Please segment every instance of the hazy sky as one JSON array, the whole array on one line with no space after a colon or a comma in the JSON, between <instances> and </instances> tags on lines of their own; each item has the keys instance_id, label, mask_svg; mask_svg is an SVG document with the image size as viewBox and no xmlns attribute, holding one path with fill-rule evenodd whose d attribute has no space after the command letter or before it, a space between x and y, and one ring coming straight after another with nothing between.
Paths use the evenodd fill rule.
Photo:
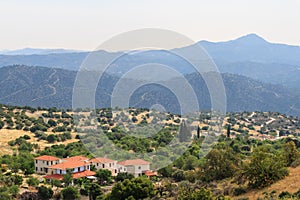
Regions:
<instances>
[{"instance_id":1,"label":"hazy sky","mask_svg":"<svg viewBox=\"0 0 300 200\"><path fill-rule=\"evenodd\" d=\"M28 0L24 1L20 0L0 0L0 49L14 49L27 47L40 48L59 48L93 50L104 41L119 33L140 28L163 28L179 32L197 41L201 40L222 41L236 38L249 33L255 33L272 42L300 45L300 0L80 0Z\"/></svg>"}]
</instances>

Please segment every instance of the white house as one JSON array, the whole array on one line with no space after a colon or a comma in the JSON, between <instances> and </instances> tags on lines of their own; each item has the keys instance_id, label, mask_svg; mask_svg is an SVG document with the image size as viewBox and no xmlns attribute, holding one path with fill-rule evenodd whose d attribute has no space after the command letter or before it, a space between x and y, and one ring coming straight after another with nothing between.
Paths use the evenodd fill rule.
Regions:
<instances>
[{"instance_id":1,"label":"white house","mask_svg":"<svg viewBox=\"0 0 300 200\"><path fill-rule=\"evenodd\" d=\"M131 160L127 160L119 162L118 163L119 168L119 172L123 172L121 171L125 168L125 171L122 171L128 173L134 175L134 177L137 177L143 175L148 172L150 171L150 162L144 161L146 160L138 159L135 159Z\"/></svg>"},{"instance_id":2,"label":"white house","mask_svg":"<svg viewBox=\"0 0 300 200\"><path fill-rule=\"evenodd\" d=\"M102 169L106 169L111 171L112 172L112 176L116 176L118 172L118 168L117 161L111 159L100 157L98 157L90 160L92 166L93 164L97 170Z\"/></svg>"},{"instance_id":3,"label":"white house","mask_svg":"<svg viewBox=\"0 0 300 200\"><path fill-rule=\"evenodd\" d=\"M41 174L46 174L50 173L49 167L53 165L55 165L61 162L61 159L53 156L44 155L42 156L36 157L34 162L35 168L36 173Z\"/></svg>"}]
</instances>

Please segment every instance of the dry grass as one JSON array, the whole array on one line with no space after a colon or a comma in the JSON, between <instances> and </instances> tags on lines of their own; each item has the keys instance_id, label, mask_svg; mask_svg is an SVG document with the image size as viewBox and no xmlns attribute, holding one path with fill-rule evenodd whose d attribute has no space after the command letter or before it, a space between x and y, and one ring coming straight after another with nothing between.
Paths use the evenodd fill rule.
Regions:
<instances>
[{"instance_id":1,"label":"dry grass","mask_svg":"<svg viewBox=\"0 0 300 200\"><path fill-rule=\"evenodd\" d=\"M296 168L289 168L290 174L284 179L277 182L266 188L259 190L254 190L247 193L238 197L236 199L244 197L248 197L251 200L257 200L257 198L265 196L262 194L265 192L271 193L273 191L277 191L277 196L280 192L285 191L287 191L291 193L293 193L297 192L300 188L300 166Z\"/></svg>"},{"instance_id":2,"label":"dry grass","mask_svg":"<svg viewBox=\"0 0 300 200\"><path fill-rule=\"evenodd\" d=\"M79 141L78 139L74 139L75 138L75 133L72 133L72 137L73 139L64 141L65 142L56 142L53 144L51 144L44 140L38 141L37 138L35 138L33 133L25 131L19 130L15 130L1 129L0 132L0 155L8 154L12 154L13 152L13 148L16 148L16 145L15 147L11 147L8 143L9 141L14 140L20 137L25 135L29 135L31 138L32 139L28 140L29 142L38 144L40 148L40 149L44 149L45 147L49 147L55 144L57 145L62 144L66 144ZM49 132L48 134L52 133L53 132ZM62 134L60 133L55 133L58 134Z\"/></svg>"}]
</instances>

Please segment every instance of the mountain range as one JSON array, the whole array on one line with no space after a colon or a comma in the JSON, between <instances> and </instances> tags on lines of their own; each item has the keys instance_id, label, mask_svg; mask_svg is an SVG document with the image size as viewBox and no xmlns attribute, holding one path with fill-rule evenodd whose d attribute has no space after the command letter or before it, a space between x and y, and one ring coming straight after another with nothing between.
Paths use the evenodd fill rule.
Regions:
<instances>
[{"instance_id":1,"label":"mountain range","mask_svg":"<svg viewBox=\"0 0 300 200\"><path fill-rule=\"evenodd\" d=\"M55 68L25 66L23 65L17 65L0 68L0 103L22 106L72 108L72 94L77 71L73 71ZM293 115L300 115L300 98L290 90L282 86L263 83L240 75L229 74L225 73L222 76L226 90L227 100L227 111L276 111ZM135 91L130 99L130 106L135 107L150 107L155 104L160 104L164 106L167 111L180 114L178 101L172 92L163 87L149 84L142 87ZM96 93L95 101L97 107L110 107L111 95L115 85L120 77L105 74L100 81ZM203 79L195 73L184 76L196 92L201 110L210 110L210 98L208 90Z\"/></svg>"},{"instance_id":2,"label":"mountain range","mask_svg":"<svg viewBox=\"0 0 300 200\"><path fill-rule=\"evenodd\" d=\"M24 49L8 50L4 50L0 51L0 55L41 55L52 54L69 53L79 52L78 50L74 50L58 49L45 49L27 48L22 48Z\"/></svg>"},{"instance_id":3,"label":"mountain range","mask_svg":"<svg viewBox=\"0 0 300 200\"><path fill-rule=\"evenodd\" d=\"M223 42L217 42L201 41L197 43L203 47L213 59L221 73L229 73L242 75L267 83L278 84L297 90L300 83L300 47L296 46L281 44L276 44L268 42L261 37L255 34L250 34L234 40ZM18 65L39 66L59 68L77 71L84 60L90 52L82 52L70 50L27 49L13 52L6 55L0 52L0 67L12 65ZM186 63L180 62L174 57L166 56L164 51L154 51L151 53L148 52L141 55L129 55L124 59L119 61L118 65L123 67L141 63L146 63L155 56L155 59L160 63L164 63L176 67L183 73L187 74L194 72L189 70ZM113 52L98 51L99 53L108 56L117 54ZM185 50L191 47L183 47L177 51Z\"/></svg>"},{"instance_id":4,"label":"mountain range","mask_svg":"<svg viewBox=\"0 0 300 200\"><path fill-rule=\"evenodd\" d=\"M298 87L300 83L300 47L282 44L273 44L254 34L250 34L231 41L223 42L214 42L202 41L198 42L208 53L213 59L220 71L224 82L227 98L227 111L276 111L300 116L300 91ZM0 103L27 106L31 106L71 108L72 104L72 93L77 71L84 60L91 52L80 52L71 50L31 49L17 51L0 53ZM170 66L182 73L195 90L202 109L210 109L210 97L203 78L199 77L187 62L183 61L163 50L154 50L133 54L128 54L115 62L114 67L102 78L101 87L97 87L96 98L97 107L105 107L110 106L110 96L114 86L119 79L118 75L127 71L138 65L145 63L158 63ZM178 113L178 102L172 93L164 88L156 85L148 85L139 89L131 96L130 105L136 107L150 107L154 104L159 103L164 104L168 111ZM97 52L102 56L110 57L121 56L124 52L107 52L102 50ZM188 52L194 45L177 49L175 51Z\"/></svg>"}]
</instances>

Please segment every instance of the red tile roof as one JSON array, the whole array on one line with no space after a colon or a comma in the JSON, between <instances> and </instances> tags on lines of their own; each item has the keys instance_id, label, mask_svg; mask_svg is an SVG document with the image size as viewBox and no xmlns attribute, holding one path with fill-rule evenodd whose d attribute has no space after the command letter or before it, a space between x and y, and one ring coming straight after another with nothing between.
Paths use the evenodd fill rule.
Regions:
<instances>
[{"instance_id":1,"label":"red tile roof","mask_svg":"<svg viewBox=\"0 0 300 200\"><path fill-rule=\"evenodd\" d=\"M90 164L89 162L81 161L67 161L69 162L65 162L50 166L49 168L54 169L59 169L63 170L76 168L79 167L85 166Z\"/></svg>"},{"instance_id":2,"label":"red tile roof","mask_svg":"<svg viewBox=\"0 0 300 200\"><path fill-rule=\"evenodd\" d=\"M112 160L107 158L101 157L96 157L98 158L91 159L90 162L97 163L111 163L116 161L114 160Z\"/></svg>"},{"instance_id":3,"label":"red tile roof","mask_svg":"<svg viewBox=\"0 0 300 200\"><path fill-rule=\"evenodd\" d=\"M55 161L61 159L53 156L43 155L42 156L36 157L35 160L39 160L50 161Z\"/></svg>"},{"instance_id":4,"label":"red tile roof","mask_svg":"<svg viewBox=\"0 0 300 200\"><path fill-rule=\"evenodd\" d=\"M146 172L142 172L147 176L149 177L152 176L157 176L157 173L152 171L144 171Z\"/></svg>"},{"instance_id":5,"label":"red tile roof","mask_svg":"<svg viewBox=\"0 0 300 200\"><path fill-rule=\"evenodd\" d=\"M151 163L141 159L134 159L132 160L128 160L122 161L117 164L125 166L134 165L147 165Z\"/></svg>"},{"instance_id":6,"label":"red tile roof","mask_svg":"<svg viewBox=\"0 0 300 200\"><path fill-rule=\"evenodd\" d=\"M47 175L43 177L46 179L53 179L62 180L63 179L63 175L59 174L53 174L51 175Z\"/></svg>"},{"instance_id":7,"label":"red tile roof","mask_svg":"<svg viewBox=\"0 0 300 200\"><path fill-rule=\"evenodd\" d=\"M67 162L72 161L70 162L77 161L84 161L89 160L89 158L82 156L75 156L71 157L65 158L62 160L66 162L67 160Z\"/></svg>"},{"instance_id":8,"label":"red tile roof","mask_svg":"<svg viewBox=\"0 0 300 200\"><path fill-rule=\"evenodd\" d=\"M73 174L72 175L74 179L90 176L94 176L96 173L92 171L88 170L86 170L82 172L78 172ZM63 179L63 175L61 174L54 174L52 175L47 175L43 177L46 179L54 179L61 180Z\"/></svg>"},{"instance_id":9,"label":"red tile roof","mask_svg":"<svg viewBox=\"0 0 300 200\"><path fill-rule=\"evenodd\" d=\"M73 176L74 179L81 178L81 177L94 176L96 173L94 171L86 170L86 171L74 173Z\"/></svg>"}]
</instances>

